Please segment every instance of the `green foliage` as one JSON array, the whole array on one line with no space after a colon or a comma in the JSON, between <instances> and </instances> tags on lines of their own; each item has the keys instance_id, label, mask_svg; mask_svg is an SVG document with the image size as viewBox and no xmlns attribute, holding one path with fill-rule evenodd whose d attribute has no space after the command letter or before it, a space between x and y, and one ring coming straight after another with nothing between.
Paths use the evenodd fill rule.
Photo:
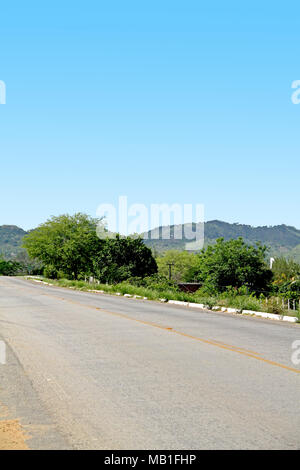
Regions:
<instances>
[{"instance_id":1,"label":"green foliage","mask_svg":"<svg viewBox=\"0 0 300 470\"><path fill-rule=\"evenodd\" d=\"M91 284L80 281L61 279L63 280L51 280L51 282L59 286L76 288L82 290L100 290L112 294L117 293L122 295L127 294L145 297L150 300L158 300L162 298L168 300L176 300L194 303L201 303L210 308L217 305L236 308L241 310L245 309L257 311L262 311L262 305L257 298L250 296L236 294L232 296L227 295L213 296L205 294L200 290L193 294L179 291L174 285L166 284L166 278L157 288L154 281L158 278L155 275L150 277L142 279L138 278L133 278L129 280L114 284Z\"/></svg>"},{"instance_id":2,"label":"green foliage","mask_svg":"<svg viewBox=\"0 0 300 470\"><path fill-rule=\"evenodd\" d=\"M281 260L274 263L277 279L271 287L272 274L265 262L267 248L259 244L255 246L248 244L240 238L226 241L222 238L217 240L215 244L208 247L197 254L172 250L159 257L156 264L151 251L139 237L123 237L117 234L115 238L98 239L96 232L97 220L79 212L73 216L65 215L52 218L24 237L24 246L28 252L27 263L32 263L31 270L36 263L36 270L44 268L44 274L47 278L56 279L66 278L80 280L91 275L102 283L117 284L121 292L126 289L133 292L144 292L144 296L155 299L159 296L168 299L187 300L211 305L220 304L226 306L228 302L237 308L256 310L261 309L261 301L248 294L253 293L257 296L261 291L292 299L298 299L300 295L299 265L291 261ZM202 284L202 288L195 294L181 293L174 281L192 281L196 279ZM173 282L168 281L169 263L173 264ZM10 273L20 272L20 267L11 268ZM267 308L278 309L275 304ZM81 280L83 289L87 285ZM28 273L31 265L27 264ZM108 286L111 291L115 287Z\"/></svg>"},{"instance_id":3,"label":"green foliage","mask_svg":"<svg viewBox=\"0 0 300 470\"><path fill-rule=\"evenodd\" d=\"M291 257L300 263L300 231L293 227L282 225L271 227L266 226L258 227L253 227L249 225L237 224L231 224L216 220L205 222L205 246L215 243L217 238L224 237L225 240L236 239L241 236L246 243L253 244L259 241L270 248L270 255L275 257L280 256ZM22 250L21 246L23 237L27 233L19 227L4 225L0 227L0 252L4 254L5 259L11 259L16 257ZM148 239L145 240L145 244L153 250L155 257L157 252L163 253L167 250L175 249L180 251L185 249L186 240L183 233L183 238L179 240L173 238L174 232L174 226L170 227L171 237L169 240L157 239L153 239L148 235Z\"/></svg>"},{"instance_id":4,"label":"green foliage","mask_svg":"<svg viewBox=\"0 0 300 470\"><path fill-rule=\"evenodd\" d=\"M145 245L140 237L121 237L118 233L115 238L107 238L102 245L101 250L96 253L93 262L93 270L97 278L101 281L112 283L121 282L132 277L138 277L142 278L157 272L157 266L150 249Z\"/></svg>"},{"instance_id":5,"label":"green foliage","mask_svg":"<svg viewBox=\"0 0 300 470\"><path fill-rule=\"evenodd\" d=\"M22 249L14 259L14 260L22 265L24 273L26 273L32 275L38 275L43 274L43 265L40 261L33 259L28 256L28 254L25 249L22 248Z\"/></svg>"},{"instance_id":6,"label":"green foliage","mask_svg":"<svg viewBox=\"0 0 300 470\"><path fill-rule=\"evenodd\" d=\"M158 300L162 299L171 300L178 300L193 303L201 303L205 306L210 308L217 305L220 306L236 308L238 310L264 311L281 315L285 315L289 314L300 318L300 311L288 310L284 309L280 298L272 297L267 299L262 295L258 297L253 294L245 295L243 288L239 289L230 288L225 292L214 296L205 294L201 288L195 293L188 293L179 291L175 286L166 284L167 280L162 281L163 283L156 288L155 283L160 277L155 275L144 279L138 278L132 278L129 280L114 284L100 284L96 283L92 284L82 281L62 279L58 280L49 280L52 284L64 287L70 287L82 290L100 290L112 294L131 294L132 296L145 297L150 300Z\"/></svg>"},{"instance_id":7,"label":"green foliage","mask_svg":"<svg viewBox=\"0 0 300 470\"><path fill-rule=\"evenodd\" d=\"M154 274L154 275L141 278L137 277L129 278L127 282L133 285L140 287L145 287L160 292L168 290L174 290L174 292L179 292L179 290L176 282L168 280L167 278L159 274Z\"/></svg>"},{"instance_id":8,"label":"green foliage","mask_svg":"<svg viewBox=\"0 0 300 470\"><path fill-rule=\"evenodd\" d=\"M163 276L167 278L169 277L169 264L172 263L172 280L179 282L188 282L193 280L194 270L197 264L198 258L194 253L186 251L170 250L165 252L162 256L156 258L158 269L158 273Z\"/></svg>"},{"instance_id":9,"label":"green foliage","mask_svg":"<svg viewBox=\"0 0 300 470\"><path fill-rule=\"evenodd\" d=\"M222 292L229 286L236 288L247 286L250 292L267 291L270 287L270 282L272 278L272 273L266 265L265 261L266 247L259 244L255 246L247 245L242 238L235 240L224 241L224 238L219 238L215 245L210 246L202 251L198 258L198 263L194 271L194 275L208 292Z\"/></svg>"},{"instance_id":10,"label":"green foliage","mask_svg":"<svg viewBox=\"0 0 300 470\"><path fill-rule=\"evenodd\" d=\"M3 259L0 258L0 275L8 276L12 276L17 274L23 270L23 268L21 264L17 262L13 261L7 261Z\"/></svg>"},{"instance_id":11,"label":"green foliage","mask_svg":"<svg viewBox=\"0 0 300 470\"><path fill-rule=\"evenodd\" d=\"M292 259L287 259L283 257L277 257L273 263L272 269L274 276L274 280L278 282L279 281L284 282L288 280L292 280L295 277L300 275L300 264L296 262Z\"/></svg>"},{"instance_id":12,"label":"green foliage","mask_svg":"<svg viewBox=\"0 0 300 470\"><path fill-rule=\"evenodd\" d=\"M55 285L66 287L74 287L83 290L101 290L108 293L119 293L124 295L125 293L142 297L146 297L150 300L158 300L161 298L168 299L166 300L172 299L192 302L196 300L193 295L178 291L176 288L168 286L165 291L161 287L157 290L150 286L151 283L148 279L149 286L144 286L139 283L140 279L135 278L139 285L133 283L128 280L120 283L112 284L90 284L83 281L68 280L64 279L58 280L50 280Z\"/></svg>"},{"instance_id":13,"label":"green foliage","mask_svg":"<svg viewBox=\"0 0 300 470\"><path fill-rule=\"evenodd\" d=\"M281 286L278 290L277 294L281 297L285 299L298 300L300 299L300 280L296 281L289 282Z\"/></svg>"},{"instance_id":14,"label":"green foliage","mask_svg":"<svg viewBox=\"0 0 300 470\"><path fill-rule=\"evenodd\" d=\"M96 232L97 221L84 214L78 213L73 216L65 215L52 218L24 237L23 244L30 257L39 260L44 266L44 275L52 279L66 277L72 279L80 279L92 275L103 282L121 282L133 276L143 277L157 272L157 266L150 249L145 246L141 238L123 237L118 235L114 238L99 239Z\"/></svg>"},{"instance_id":15,"label":"green foliage","mask_svg":"<svg viewBox=\"0 0 300 470\"><path fill-rule=\"evenodd\" d=\"M268 303L265 306L266 310L270 313L279 314L277 315L282 315L284 314L284 310L282 306L282 303L277 299L273 297L272 297L268 299Z\"/></svg>"},{"instance_id":16,"label":"green foliage","mask_svg":"<svg viewBox=\"0 0 300 470\"><path fill-rule=\"evenodd\" d=\"M96 227L97 221L84 214L78 213L73 216L63 215L57 217L53 217L23 238L23 245L31 257L39 260L45 265L46 271L49 270L52 276L56 276L55 272L61 270L66 273L68 277L77 279L80 273L84 273L89 274L92 270L92 257L100 250L103 243L96 235Z\"/></svg>"},{"instance_id":17,"label":"green foliage","mask_svg":"<svg viewBox=\"0 0 300 470\"><path fill-rule=\"evenodd\" d=\"M273 283L273 289L276 294L286 299L299 300L300 296L300 265L291 259L278 258L274 261L272 270L274 274L275 279Z\"/></svg>"},{"instance_id":18,"label":"green foliage","mask_svg":"<svg viewBox=\"0 0 300 470\"><path fill-rule=\"evenodd\" d=\"M58 271L54 266L49 264L50 265L45 266L43 273L46 278L53 279L58 279Z\"/></svg>"},{"instance_id":19,"label":"green foliage","mask_svg":"<svg viewBox=\"0 0 300 470\"><path fill-rule=\"evenodd\" d=\"M42 268L41 264L36 261L29 258L25 250L21 250L16 257L10 260L6 259L0 257L0 275L10 275L27 274L38 275L42 273Z\"/></svg>"}]
</instances>

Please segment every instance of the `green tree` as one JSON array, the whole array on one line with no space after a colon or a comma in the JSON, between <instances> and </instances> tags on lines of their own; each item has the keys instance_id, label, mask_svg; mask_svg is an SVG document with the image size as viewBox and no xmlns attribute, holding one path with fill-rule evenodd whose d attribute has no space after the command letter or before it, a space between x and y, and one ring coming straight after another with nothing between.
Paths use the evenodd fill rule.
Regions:
<instances>
[{"instance_id":1,"label":"green tree","mask_svg":"<svg viewBox=\"0 0 300 470\"><path fill-rule=\"evenodd\" d=\"M239 239L226 241L222 238L217 239L216 243L207 247L198 256L198 263L194 273L195 277L202 283L204 288L212 291L219 292L230 286L236 288L247 286L251 292L258 292L270 289L270 283L272 279L272 273L266 264L265 259L267 248L259 244L255 246L245 243L241 237Z\"/></svg>"},{"instance_id":2,"label":"green tree","mask_svg":"<svg viewBox=\"0 0 300 470\"><path fill-rule=\"evenodd\" d=\"M287 259L283 257L277 257L273 263L272 270L274 274L275 281L284 281L291 280L295 277L299 275L300 275L300 264L291 259Z\"/></svg>"},{"instance_id":3,"label":"green tree","mask_svg":"<svg viewBox=\"0 0 300 470\"><path fill-rule=\"evenodd\" d=\"M281 257L275 259L272 267L272 271L274 275L274 280L273 284L274 290L277 294L282 295L287 298L292 299L299 300L300 294L300 265L292 259L288 259Z\"/></svg>"},{"instance_id":4,"label":"green tree","mask_svg":"<svg viewBox=\"0 0 300 470\"><path fill-rule=\"evenodd\" d=\"M94 261L94 271L97 278L103 282L120 282L132 277L143 277L151 275L157 272L157 265L150 249L146 247L141 238L122 237L118 233L115 238L106 238L101 250L97 254Z\"/></svg>"},{"instance_id":5,"label":"green tree","mask_svg":"<svg viewBox=\"0 0 300 470\"><path fill-rule=\"evenodd\" d=\"M93 262L93 258L103 245L103 241L98 238L96 232L96 227L98 220L92 218L85 214L78 213L73 216L67 215L62 215L57 217L53 217L25 236L23 240L23 246L27 251L30 257L38 260L42 262L48 272L50 272L52 277L56 277L58 271L63 271L68 277L78 279L79 275L87 275L92 272Z\"/></svg>"},{"instance_id":6,"label":"green tree","mask_svg":"<svg viewBox=\"0 0 300 470\"><path fill-rule=\"evenodd\" d=\"M172 264L172 280L179 282L188 282L194 280L194 271L198 262L198 258L196 254L186 251L168 250L161 256L156 258L158 269L158 273L163 276L167 278L169 277L169 264Z\"/></svg>"},{"instance_id":7,"label":"green tree","mask_svg":"<svg viewBox=\"0 0 300 470\"><path fill-rule=\"evenodd\" d=\"M22 271L23 267L21 264L15 261L10 261L5 260L2 258L0 258L0 275L8 276L12 276L17 274Z\"/></svg>"}]
</instances>

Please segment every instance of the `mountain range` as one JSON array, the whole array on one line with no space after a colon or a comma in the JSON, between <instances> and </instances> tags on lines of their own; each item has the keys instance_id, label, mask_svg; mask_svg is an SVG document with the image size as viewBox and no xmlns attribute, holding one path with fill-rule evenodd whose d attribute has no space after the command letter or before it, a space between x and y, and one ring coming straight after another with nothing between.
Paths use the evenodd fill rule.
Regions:
<instances>
[{"instance_id":1,"label":"mountain range","mask_svg":"<svg viewBox=\"0 0 300 470\"><path fill-rule=\"evenodd\" d=\"M268 246L270 256L280 256L291 257L300 262L300 231L294 227L285 225L252 227L253 226L236 223L233 224L217 220L213 220L204 223L204 247L215 242L217 238L223 237L226 240L242 237L245 242L252 244L259 242ZM170 239L166 240L162 239L162 227L157 228L144 234L145 242L148 246L157 251L162 252L171 249L183 250L186 244L191 241L184 237L183 226L173 226L167 226L170 230ZM182 230L182 239L174 239L174 229L179 231ZM196 224L189 224L194 232L196 229Z\"/></svg>"},{"instance_id":2,"label":"mountain range","mask_svg":"<svg viewBox=\"0 0 300 470\"><path fill-rule=\"evenodd\" d=\"M16 258L23 250L21 247L22 240L24 236L27 232L20 228L14 225L2 225L0 228L0 253L6 258Z\"/></svg>"},{"instance_id":3,"label":"mountain range","mask_svg":"<svg viewBox=\"0 0 300 470\"><path fill-rule=\"evenodd\" d=\"M213 220L204 223L205 242L205 246L214 243L217 238L222 237L226 240L241 237L248 243L260 242L268 246L270 250L270 256L280 256L291 257L300 263L300 231L294 227L285 225L252 227L253 226L236 223L229 223L217 220ZM13 225L2 225L0 228L0 252L6 258L15 258L21 255L23 251L21 246L23 237L27 232L21 228ZM184 250L186 242L191 242L184 238L184 232L181 240L174 239L174 229L183 230L183 226L175 226L173 225L169 227L170 231L170 239L165 240L161 238L162 231L162 227L155 229L143 234L146 245L152 248L155 252L160 253L170 249ZM195 224L189 224L194 231L196 228ZM155 234L159 239L153 239Z\"/></svg>"}]
</instances>

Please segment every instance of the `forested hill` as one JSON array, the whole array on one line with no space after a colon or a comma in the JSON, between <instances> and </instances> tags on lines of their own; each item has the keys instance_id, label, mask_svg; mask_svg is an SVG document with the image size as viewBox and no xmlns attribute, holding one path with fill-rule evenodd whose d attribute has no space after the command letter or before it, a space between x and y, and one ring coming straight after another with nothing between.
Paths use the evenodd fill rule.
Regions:
<instances>
[{"instance_id":1,"label":"forested hill","mask_svg":"<svg viewBox=\"0 0 300 470\"><path fill-rule=\"evenodd\" d=\"M253 227L249 225L244 225L236 223L232 224L216 220L205 223L205 237L211 240L214 240L220 237L224 237L226 240L232 238L243 237L245 241L253 242L260 241L265 244L283 246L291 248L300 244L300 230L298 230L294 227L284 225Z\"/></svg>"},{"instance_id":2,"label":"forested hill","mask_svg":"<svg viewBox=\"0 0 300 470\"><path fill-rule=\"evenodd\" d=\"M26 233L23 229L13 225L2 225L0 228L0 254L4 255L4 257L9 258L13 258L17 256L22 250L21 245L22 239Z\"/></svg>"},{"instance_id":3,"label":"forested hill","mask_svg":"<svg viewBox=\"0 0 300 470\"><path fill-rule=\"evenodd\" d=\"M237 224L239 223L232 224L216 220L205 222L205 245L214 243L217 238L223 237L227 240L233 238L243 237L246 242L253 243L259 241L270 247L270 255L277 255L291 256L300 262L300 230L293 227L284 225L253 227L249 225ZM11 225L2 225L0 228L0 253L9 258L18 256L22 250L21 245L22 239L27 232L17 226ZM171 240L151 240L151 234L158 231L161 234L161 227L148 232L148 238L144 242L152 248L154 248L159 252L171 249L184 249L186 240L175 240L172 238L174 231L174 226L170 226ZM192 228L195 229L195 223Z\"/></svg>"},{"instance_id":4,"label":"forested hill","mask_svg":"<svg viewBox=\"0 0 300 470\"><path fill-rule=\"evenodd\" d=\"M287 256L292 256L296 258L300 261L300 231L294 227L283 225L254 227L236 223L232 224L222 221L215 220L206 222L204 227L205 237L205 245L214 243L216 239L222 237L226 240L233 238L243 237L244 240L249 243L261 242L269 247L271 255L277 255L281 254ZM150 238L155 231L161 233L161 228L150 231L146 234L147 238L145 243L158 251L163 251L174 248L179 249L183 249L187 240L173 240L174 226L170 226L171 240L165 240L160 239L156 240ZM192 228L195 230L195 223Z\"/></svg>"}]
</instances>

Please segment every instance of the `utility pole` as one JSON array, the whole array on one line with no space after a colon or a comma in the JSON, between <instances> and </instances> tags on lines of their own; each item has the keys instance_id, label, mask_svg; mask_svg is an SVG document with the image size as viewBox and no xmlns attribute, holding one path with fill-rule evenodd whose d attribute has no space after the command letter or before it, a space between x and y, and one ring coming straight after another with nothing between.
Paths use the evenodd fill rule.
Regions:
<instances>
[{"instance_id":1,"label":"utility pole","mask_svg":"<svg viewBox=\"0 0 300 470\"><path fill-rule=\"evenodd\" d=\"M167 264L169 268L169 280L173 279L172 278L172 266L174 266L174 263L167 263Z\"/></svg>"}]
</instances>

